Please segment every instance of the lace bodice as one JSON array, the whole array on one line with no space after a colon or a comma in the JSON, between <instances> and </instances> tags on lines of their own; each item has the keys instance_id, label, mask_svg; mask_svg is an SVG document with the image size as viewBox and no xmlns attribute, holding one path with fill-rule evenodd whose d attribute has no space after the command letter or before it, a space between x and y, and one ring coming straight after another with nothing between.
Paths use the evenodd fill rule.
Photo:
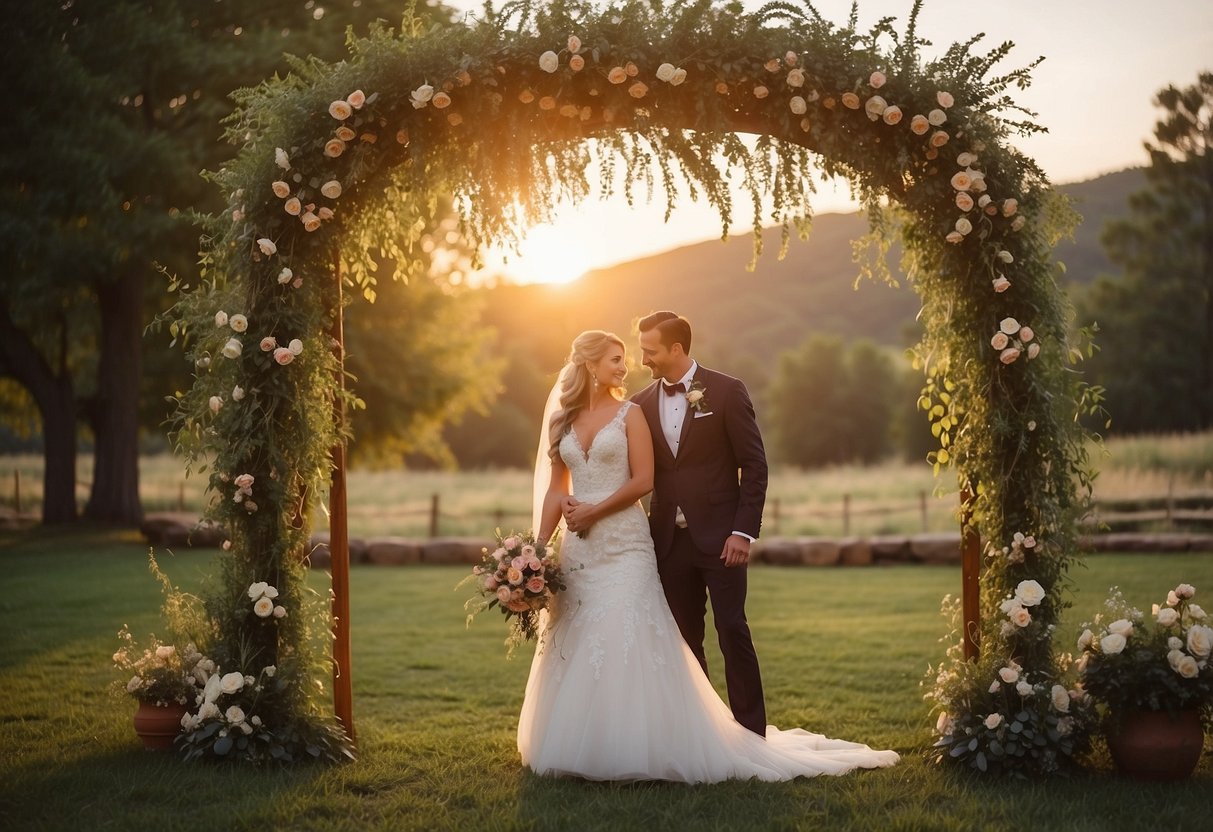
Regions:
<instances>
[{"instance_id":1,"label":"lace bodice","mask_svg":"<svg viewBox=\"0 0 1213 832\"><path fill-rule=\"evenodd\" d=\"M594 502L605 498L622 486L630 476L625 419L628 410L635 405L630 402L624 402L614 417L591 439L589 448L583 448L575 430L571 426L560 442L559 449L561 457L571 474L574 494L580 500Z\"/></svg>"}]
</instances>

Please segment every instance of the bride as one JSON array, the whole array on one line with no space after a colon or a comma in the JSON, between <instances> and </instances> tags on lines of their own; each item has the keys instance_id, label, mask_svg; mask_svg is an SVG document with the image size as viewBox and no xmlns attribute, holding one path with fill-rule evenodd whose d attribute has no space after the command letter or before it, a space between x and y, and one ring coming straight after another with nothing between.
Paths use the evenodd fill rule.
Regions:
<instances>
[{"instance_id":1,"label":"bride","mask_svg":"<svg viewBox=\"0 0 1213 832\"><path fill-rule=\"evenodd\" d=\"M893 765L899 755L795 729L767 728L765 739L740 725L719 697L680 634L661 587L646 515L637 501L653 487L654 458L651 434L639 407L621 399L626 370L624 343L613 333L589 331L577 336L545 412L536 469L536 539L546 543L558 529L564 497L574 493L592 525L586 533L564 535L560 558L568 589L555 597L534 656L519 722L518 745L523 763L539 774L575 776L593 780L664 780L695 783L740 779L781 780Z\"/></svg>"}]
</instances>

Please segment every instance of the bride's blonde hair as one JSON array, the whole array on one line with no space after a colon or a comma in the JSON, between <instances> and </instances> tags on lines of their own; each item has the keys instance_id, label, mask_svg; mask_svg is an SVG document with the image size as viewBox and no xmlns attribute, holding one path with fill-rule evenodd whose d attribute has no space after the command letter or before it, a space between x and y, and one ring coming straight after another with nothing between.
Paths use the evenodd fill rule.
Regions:
<instances>
[{"instance_id":1,"label":"bride's blonde hair","mask_svg":"<svg viewBox=\"0 0 1213 832\"><path fill-rule=\"evenodd\" d=\"M594 384L587 365L600 361L613 344L625 348L621 338L613 333L600 330L588 330L580 334L573 340L570 354L561 373L561 385L558 411L553 414L550 431L549 457L553 460L557 459L559 443L581 410L588 406L591 388ZM621 400L624 390L619 387L609 387L606 392L616 398Z\"/></svg>"}]
</instances>

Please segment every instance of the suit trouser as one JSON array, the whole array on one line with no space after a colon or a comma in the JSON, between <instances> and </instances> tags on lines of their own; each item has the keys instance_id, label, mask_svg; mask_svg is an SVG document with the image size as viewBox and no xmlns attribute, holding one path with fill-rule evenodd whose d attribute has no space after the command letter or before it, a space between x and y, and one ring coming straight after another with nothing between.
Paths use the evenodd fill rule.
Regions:
<instances>
[{"instance_id":1,"label":"suit trouser","mask_svg":"<svg viewBox=\"0 0 1213 832\"><path fill-rule=\"evenodd\" d=\"M724 658L726 683L730 706L738 722L758 735L765 735L766 717L760 670L744 609L747 590L747 567L725 567L718 554L711 555L698 549L687 529L676 528L670 551L657 563L667 601L682 635L706 674L708 670L704 648L706 603L710 597L720 648Z\"/></svg>"}]
</instances>

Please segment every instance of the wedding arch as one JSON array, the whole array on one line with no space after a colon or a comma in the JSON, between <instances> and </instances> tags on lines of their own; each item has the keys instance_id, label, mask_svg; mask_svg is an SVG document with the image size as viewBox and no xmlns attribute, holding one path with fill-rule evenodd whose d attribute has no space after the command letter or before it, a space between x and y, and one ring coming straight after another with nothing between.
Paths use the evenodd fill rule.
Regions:
<instances>
[{"instance_id":1,"label":"wedding arch","mask_svg":"<svg viewBox=\"0 0 1213 832\"><path fill-rule=\"evenodd\" d=\"M1074 419L1084 393L1067 367L1076 351L1067 341L1068 307L1056 284L1050 249L1071 215L1037 166L1007 143L1010 135L1038 130L1007 92L1029 84L1031 67L994 75L1011 44L978 54L978 36L922 63L915 2L903 32L889 18L861 33L855 9L845 24L827 22L809 2L773 2L751 15L718 0L626 0L601 8L585 2L511 2L458 25L425 30L412 18L351 42L349 59L334 65L296 59L291 74L239 93L227 134L242 150L214 179L228 197L226 213L209 219L200 285L182 294L171 329L197 367L193 387L177 396L177 444L194 459L210 459L214 518L231 531L221 586L207 602L215 662L259 680L266 664L276 670L256 728L280 746L333 755L346 742L318 688L335 662L336 714L352 736L348 638L348 550L344 544L344 442L348 435L341 349L342 288L369 287L374 247L411 270L441 198L456 197L462 237L472 246L512 240L561 200L585 198L592 157L606 194L664 183L673 209L680 175L692 197L714 205L725 228L733 211L727 176L737 173L752 199L754 228L772 219L789 232L809 229L811 168L848 181L872 219L871 261L878 265L894 236L904 243L906 271L922 302L923 339L912 354L926 381L919 402L940 442L928 461L939 471L954 471L965 501L967 610L947 608L967 626L940 666L934 692L940 757L982 768L1048 771L1069 759L1076 743L1049 692L1065 671L1051 647L1069 565L1075 553L1076 483L1088 483L1082 432ZM330 660L325 599L308 598L304 579L311 508L331 480L335 647ZM221 712L193 724L191 743L210 754L231 751ZM1002 744L986 726L995 712L1024 723L1028 742ZM1009 666L1034 690L1009 705L990 685Z\"/></svg>"}]
</instances>

